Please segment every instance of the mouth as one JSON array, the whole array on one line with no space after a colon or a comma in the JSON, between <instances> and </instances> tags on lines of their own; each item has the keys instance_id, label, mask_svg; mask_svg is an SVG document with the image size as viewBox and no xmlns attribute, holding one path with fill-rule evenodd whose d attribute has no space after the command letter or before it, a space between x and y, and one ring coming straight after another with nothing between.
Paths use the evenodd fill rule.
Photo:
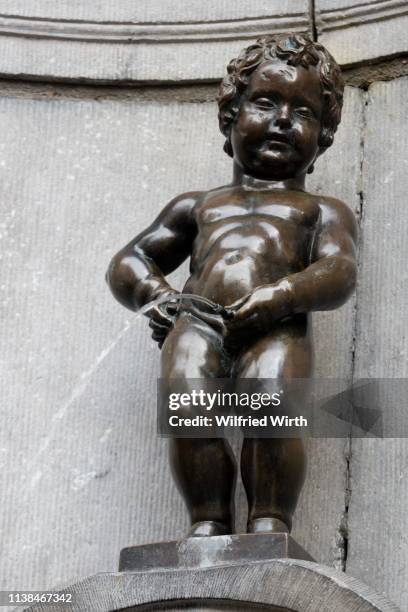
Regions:
<instances>
[{"instance_id":1,"label":"mouth","mask_svg":"<svg viewBox=\"0 0 408 612\"><path fill-rule=\"evenodd\" d=\"M279 145L292 146L292 140L286 134L278 133L273 133L268 136L267 141L268 145Z\"/></svg>"}]
</instances>

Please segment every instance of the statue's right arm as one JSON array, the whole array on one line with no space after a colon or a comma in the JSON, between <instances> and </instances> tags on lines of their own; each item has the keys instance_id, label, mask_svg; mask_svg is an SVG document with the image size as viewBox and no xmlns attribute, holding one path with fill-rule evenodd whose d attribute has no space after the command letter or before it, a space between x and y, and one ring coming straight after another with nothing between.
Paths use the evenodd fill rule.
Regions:
<instances>
[{"instance_id":1,"label":"statue's right arm","mask_svg":"<svg viewBox=\"0 0 408 612\"><path fill-rule=\"evenodd\" d=\"M193 212L194 207L201 192L189 192L181 195L172 200L163 210L152 224L137 236L114 256L109 266L106 277L109 286L114 296L121 304L134 311L155 299L164 293L175 292L165 280L165 276L173 271L191 254L192 246L197 230Z\"/></svg>"}]
</instances>

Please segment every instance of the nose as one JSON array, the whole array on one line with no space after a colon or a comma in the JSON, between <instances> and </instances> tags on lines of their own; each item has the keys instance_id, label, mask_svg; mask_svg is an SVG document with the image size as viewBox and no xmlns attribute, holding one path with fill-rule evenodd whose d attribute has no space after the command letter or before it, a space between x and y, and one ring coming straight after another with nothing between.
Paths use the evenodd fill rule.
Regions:
<instances>
[{"instance_id":1,"label":"nose","mask_svg":"<svg viewBox=\"0 0 408 612\"><path fill-rule=\"evenodd\" d=\"M290 110L288 105L282 105L278 110L274 121L275 125L282 129L291 127L292 121Z\"/></svg>"}]
</instances>

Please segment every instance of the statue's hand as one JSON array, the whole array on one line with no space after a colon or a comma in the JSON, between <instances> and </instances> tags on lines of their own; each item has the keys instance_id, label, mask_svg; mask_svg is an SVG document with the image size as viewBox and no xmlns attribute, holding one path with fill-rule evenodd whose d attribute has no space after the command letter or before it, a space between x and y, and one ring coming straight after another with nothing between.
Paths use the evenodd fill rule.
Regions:
<instances>
[{"instance_id":1,"label":"statue's hand","mask_svg":"<svg viewBox=\"0 0 408 612\"><path fill-rule=\"evenodd\" d=\"M227 311L229 311L231 318L224 321L227 332L225 339L225 347L237 348L244 343L254 335L264 334L268 332L276 321L290 314L291 308L291 287L289 282L261 286L227 307Z\"/></svg>"},{"instance_id":2,"label":"statue's hand","mask_svg":"<svg viewBox=\"0 0 408 612\"><path fill-rule=\"evenodd\" d=\"M146 316L150 318L149 326L152 330L152 337L158 344L159 348L161 348L165 339L172 328L174 324L177 310L177 302L169 303L164 302L153 307L147 311ZM176 295L180 294L176 290L170 289L159 296L167 295L170 299L172 295Z\"/></svg>"}]
</instances>

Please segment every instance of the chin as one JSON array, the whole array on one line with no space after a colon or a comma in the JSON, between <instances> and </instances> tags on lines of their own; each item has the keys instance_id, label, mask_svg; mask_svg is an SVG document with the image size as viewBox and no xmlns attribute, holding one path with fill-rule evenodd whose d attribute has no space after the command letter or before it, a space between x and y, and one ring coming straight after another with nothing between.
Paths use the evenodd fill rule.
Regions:
<instances>
[{"instance_id":1,"label":"chin","mask_svg":"<svg viewBox=\"0 0 408 612\"><path fill-rule=\"evenodd\" d=\"M276 172L274 171L280 172L286 169L294 170L297 165L297 161L292 154L281 151L263 151L258 157L256 166L263 167L266 171Z\"/></svg>"}]
</instances>

